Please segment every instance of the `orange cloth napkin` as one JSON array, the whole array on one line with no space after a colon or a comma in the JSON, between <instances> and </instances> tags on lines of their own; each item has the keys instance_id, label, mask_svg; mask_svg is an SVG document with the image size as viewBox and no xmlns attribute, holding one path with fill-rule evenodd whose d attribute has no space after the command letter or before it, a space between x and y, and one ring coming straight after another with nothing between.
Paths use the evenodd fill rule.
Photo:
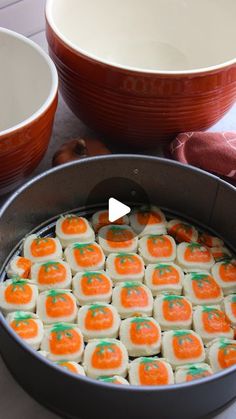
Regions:
<instances>
[{"instance_id":1,"label":"orange cloth napkin","mask_svg":"<svg viewBox=\"0 0 236 419\"><path fill-rule=\"evenodd\" d=\"M236 184L236 132L225 132L221 133L215 132L189 132L180 134L174 139L170 145L169 151L170 157L182 163L192 165L200 168L222 177L231 183Z\"/></svg>"}]
</instances>

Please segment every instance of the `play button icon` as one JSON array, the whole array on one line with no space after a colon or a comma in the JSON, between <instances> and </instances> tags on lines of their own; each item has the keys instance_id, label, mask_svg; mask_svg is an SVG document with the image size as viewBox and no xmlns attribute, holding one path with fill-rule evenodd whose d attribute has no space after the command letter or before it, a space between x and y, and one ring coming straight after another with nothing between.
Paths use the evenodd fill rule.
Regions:
<instances>
[{"instance_id":1,"label":"play button icon","mask_svg":"<svg viewBox=\"0 0 236 419\"><path fill-rule=\"evenodd\" d=\"M117 221L119 219L123 217L131 212L131 208L114 198L110 198L109 201L109 222L113 223Z\"/></svg>"},{"instance_id":2,"label":"play button icon","mask_svg":"<svg viewBox=\"0 0 236 419\"><path fill-rule=\"evenodd\" d=\"M122 177L111 177L107 176L106 178L96 184L89 192L86 201L85 207L92 217L96 214L97 220L102 226L113 225L113 234L116 229L117 235L121 229L117 227L114 230L114 226L128 226L129 229L132 228L130 221L132 215L136 210L137 208L142 207L148 208L150 205L149 197L143 187L133 179ZM106 239L106 230L99 228L97 234L99 238ZM135 237L140 233L135 231L134 231ZM143 229L146 227L143 224ZM119 240L121 240L120 235Z\"/></svg>"}]
</instances>

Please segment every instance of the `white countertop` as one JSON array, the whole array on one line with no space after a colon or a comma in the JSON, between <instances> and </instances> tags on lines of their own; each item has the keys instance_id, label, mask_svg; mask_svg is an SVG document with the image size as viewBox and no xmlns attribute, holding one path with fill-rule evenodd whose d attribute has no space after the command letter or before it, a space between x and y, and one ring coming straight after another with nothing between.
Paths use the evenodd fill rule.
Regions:
<instances>
[{"instance_id":1,"label":"white countertop","mask_svg":"<svg viewBox=\"0 0 236 419\"><path fill-rule=\"evenodd\" d=\"M14 380L6 368L2 360L0 358L0 417L6 419L15 419L22 418L27 419L36 418L53 419L58 418L58 416L50 412L41 406L28 395L24 391ZM54 153L60 145L70 138L87 135L92 133L72 114L64 103L62 99L60 99L54 127L53 136L47 154L39 166L33 174L39 173L51 167L51 161ZM210 131L236 131L236 104L225 117L217 124ZM219 414L214 417L218 419L231 419L236 418L236 402ZM30 37L45 49L47 48L44 32L36 30ZM158 149L153 152L144 154L160 155L160 150ZM14 0L1 0L2 4L6 3L14 3ZM3 25L2 15L0 14L0 26ZM27 6L31 6L28 0L24 0ZM36 0L42 4L45 0ZM10 20L7 25L11 27ZM1 13L1 1L0 3L0 11ZM32 31L30 27L28 32ZM21 2L18 0L16 4ZM124 152L128 150L120 150Z\"/></svg>"}]
</instances>

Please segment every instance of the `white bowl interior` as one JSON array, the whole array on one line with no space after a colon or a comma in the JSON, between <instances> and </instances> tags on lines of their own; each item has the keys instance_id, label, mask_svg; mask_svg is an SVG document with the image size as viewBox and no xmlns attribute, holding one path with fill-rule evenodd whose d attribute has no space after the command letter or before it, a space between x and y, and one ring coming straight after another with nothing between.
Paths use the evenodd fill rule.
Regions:
<instances>
[{"instance_id":1,"label":"white bowl interior","mask_svg":"<svg viewBox=\"0 0 236 419\"><path fill-rule=\"evenodd\" d=\"M0 125L0 134L4 134L7 131L15 128L39 111L43 112L46 107L46 102L50 99L50 95L55 95L57 87L56 72L53 65L39 47L34 44L23 37L10 31L0 29Z\"/></svg>"},{"instance_id":2,"label":"white bowl interior","mask_svg":"<svg viewBox=\"0 0 236 419\"><path fill-rule=\"evenodd\" d=\"M106 63L123 67L151 71L188 71L216 66L235 59L236 55L236 26L235 22L236 10L236 0L230 0L98 0L48 0L47 17L59 36L78 50L83 53Z\"/></svg>"}]
</instances>

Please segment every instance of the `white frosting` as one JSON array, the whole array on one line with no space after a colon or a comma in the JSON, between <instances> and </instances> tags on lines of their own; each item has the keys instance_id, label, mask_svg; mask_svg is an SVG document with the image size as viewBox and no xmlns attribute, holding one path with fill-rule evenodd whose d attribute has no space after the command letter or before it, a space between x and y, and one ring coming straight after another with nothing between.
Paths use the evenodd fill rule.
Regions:
<instances>
[{"instance_id":1,"label":"white frosting","mask_svg":"<svg viewBox=\"0 0 236 419\"><path fill-rule=\"evenodd\" d=\"M155 217L155 214L158 220L160 217L160 221L152 224L150 222L145 224L140 224L139 220L138 219L138 215L141 211L139 209L132 212L130 216L130 222L131 226L135 232L135 233L139 235L139 237L143 237L144 235L155 234L166 234L166 221L165 217L163 213L159 208L155 206L152 206L146 211L144 207L142 212L143 212L148 215L150 212L154 214Z\"/></svg>"},{"instance_id":2,"label":"white frosting","mask_svg":"<svg viewBox=\"0 0 236 419\"><path fill-rule=\"evenodd\" d=\"M111 301L112 291L112 282L108 275L103 271L93 271L89 272L79 272L73 277L72 284L73 292L80 306L97 302L109 303ZM100 292L96 291L96 282L99 281L99 277L103 277L104 276L106 280L109 284L108 291L106 292ZM86 295L83 290L82 283L85 276L93 288L94 292L90 295Z\"/></svg>"},{"instance_id":3,"label":"white frosting","mask_svg":"<svg viewBox=\"0 0 236 419\"><path fill-rule=\"evenodd\" d=\"M190 301L186 297L174 295L158 295L154 302L154 317L160 325L162 330L188 329L191 329L192 321L192 305ZM181 304L188 305L189 310L190 314L186 320L180 320L182 319L171 321L165 317L163 309L163 305L167 299L171 300L167 302L171 305L175 306L173 308L176 306L178 311L178 304L181 308Z\"/></svg>"},{"instance_id":4,"label":"white frosting","mask_svg":"<svg viewBox=\"0 0 236 419\"><path fill-rule=\"evenodd\" d=\"M130 363L129 370L129 380L131 385L141 385L140 378L139 370L140 366L143 362L145 363L146 367L150 369L152 364L158 363L163 364L163 365L166 369L168 376L168 382L165 384L174 384L174 378L173 371L170 364L164 359L162 358L146 358L142 357L136 359ZM148 366L148 361L150 361L150 366Z\"/></svg>"},{"instance_id":5,"label":"white frosting","mask_svg":"<svg viewBox=\"0 0 236 419\"><path fill-rule=\"evenodd\" d=\"M130 226L126 225L116 226L118 225L111 225L103 227L99 230L98 241L103 250L105 254L105 255L109 255L111 253L118 252L122 252L127 253L136 252L138 244L138 238L136 237L134 232ZM108 233L111 229L115 229L118 231L116 232L122 231L122 230L131 232L133 236L133 238L129 240L131 243L127 247L127 240L126 240L117 241L116 244L120 242L119 247L115 246L111 246L109 242L106 238Z\"/></svg>"},{"instance_id":6,"label":"white frosting","mask_svg":"<svg viewBox=\"0 0 236 419\"><path fill-rule=\"evenodd\" d=\"M32 268L31 269L31 277L32 281L36 282L37 285L40 291L42 291L52 289L58 289L70 288L71 284L72 278L71 270L69 264L64 261L60 260L53 260L53 261L37 263L33 264ZM48 274L48 280L46 284L42 284L39 279L39 275L41 268L46 270L45 271L49 274L52 272L56 274L59 265L62 265L65 269L65 277L63 281L60 281L56 282L56 276L55 279L51 276L51 283L50 281L50 277Z\"/></svg>"},{"instance_id":7,"label":"white frosting","mask_svg":"<svg viewBox=\"0 0 236 419\"><path fill-rule=\"evenodd\" d=\"M60 242L58 238L46 237L40 238L35 234L33 234L29 236L24 240L24 257L28 258L29 259L33 262L44 262L56 259L60 259L62 256L62 248ZM45 256L35 256L32 254L31 247L32 243L36 240L38 240L40 245L40 240L45 241L49 239L53 241L54 241L56 247L54 252L51 253Z\"/></svg>"},{"instance_id":8,"label":"white frosting","mask_svg":"<svg viewBox=\"0 0 236 419\"><path fill-rule=\"evenodd\" d=\"M130 281L134 280L135 281L143 281L144 273L144 264L142 258L138 255L134 253L123 254L117 253L113 253L108 256L106 263L106 266L107 272L110 276L113 281L115 282ZM137 273L118 273L115 264L116 258L120 258L121 262L121 266L127 260L132 262L132 258L134 258L141 264L141 268L139 272Z\"/></svg>"},{"instance_id":9,"label":"white frosting","mask_svg":"<svg viewBox=\"0 0 236 419\"><path fill-rule=\"evenodd\" d=\"M94 241L95 239L95 234L89 223L86 218L74 216L70 214L61 217L57 220L56 227L56 235L60 241L63 248L67 247L69 245L77 242L84 243L90 243ZM77 218L79 219L85 224L86 228L85 232L81 233L73 234L65 234L62 229L62 225L65 219L67 219L71 217Z\"/></svg>"},{"instance_id":10,"label":"white frosting","mask_svg":"<svg viewBox=\"0 0 236 419\"><path fill-rule=\"evenodd\" d=\"M97 231L104 226L104 223L101 223L101 218L100 220L101 215L106 214L107 219L105 225L109 225L111 224L108 219L108 211L100 210L93 214L91 222L92 222L93 228ZM124 216L112 224L121 225L128 225L129 223L129 218L128 216Z\"/></svg>"},{"instance_id":11,"label":"white frosting","mask_svg":"<svg viewBox=\"0 0 236 419\"><path fill-rule=\"evenodd\" d=\"M198 363L190 365L182 366L176 368L175 377L175 384L187 382L188 375L192 376L192 380L198 379L201 378L202 380L203 376L200 375L206 372L208 376L213 374L213 372L211 368L208 364L204 363Z\"/></svg>"},{"instance_id":12,"label":"white frosting","mask_svg":"<svg viewBox=\"0 0 236 419\"><path fill-rule=\"evenodd\" d=\"M208 346L207 354L207 358L210 364L213 371L213 372L217 372L221 370L230 366L227 361L227 356L232 350L234 354L236 350L236 340L235 340L220 338L221 339L216 339L211 342ZM223 360L225 357L225 364L223 367L219 362L219 351L223 351Z\"/></svg>"},{"instance_id":13,"label":"white frosting","mask_svg":"<svg viewBox=\"0 0 236 419\"><path fill-rule=\"evenodd\" d=\"M64 368L68 371L73 373L73 371L69 371L71 370L65 365L63 365L63 362L65 362L71 366L76 369L76 373L79 375L86 376L84 369L81 365L76 362L72 361L60 361L56 362L56 365L61 366L59 367Z\"/></svg>"},{"instance_id":14,"label":"white frosting","mask_svg":"<svg viewBox=\"0 0 236 419\"><path fill-rule=\"evenodd\" d=\"M79 310L77 319L78 325L84 337L84 340L87 341L91 339L106 338L117 338L120 325L120 317L115 307L111 305L103 303L96 303L91 305L86 305L80 308ZM104 311L109 313L112 317L112 325L108 328L104 319L106 319L105 314L103 314ZM88 328L86 325L86 318L89 314L89 312L94 319L94 323ZM102 328L102 324L106 325Z\"/></svg>"},{"instance_id":15,"label":"white frosting","mask_svg":"<svg viewBox=\"0 0 236 419\"><path fill-rule=\"evenodd\" d=\"M25 324L27 327L27 322L28 316L36 323L38 331L36 336L31 338L24 338L20 336L19 337L25 341L29 346L36 350L38 350L42 341L44 333L43 323L42 322L37 315L33 313L17 311L18 312L12 312L7 315L6 319L9 325L14 321L19 322L19 327L21 322ZM18 334L16 330L14 330L17 334Z\"/></svg>"},{"instance_id":16,"label":"white frosting","mask_svg":"<svg viewBox=\"0 0 236 419\"><path fill-rule=\"evenodd\" d=\"M40 317L44 324L52 324L58 322L68 322L72 323L76 320L77 310L76 300L74 296L70 291L64 290L51 290L40 293L37 302L37 313L39 317ZM70 314L65 314L58 316L50 316L47 310L47 301L53 304L54 310L58 309L57 307L61 305L65 299L69 299L71 304L73 308Z\"/></svg>"},{"instance_id":17,"label":"white frosting","mask_svg":"<svg viewBox=\"0 0 236 419\"><path fill-rule=\"evenodd\" d=\"M18 310L34 312L36 307L36 303L38 295L38 290L37 286L30 283L30 280L14 280L10 279L0 283L0 307L2 310L4 314L6 314L10 312ZM31 288L32 294L32 295L29 302L25 303L18 304L12 303L7 302L5 295L5 291L6 293L9 286L13 285L15 289L11 291L13 296L13 293L22 290L23 295L24 293L24 284Z\"/></svg>"},{"instance_id":18,"label":"white frosting","mask_svg":"<svg viewBox=\"0 0 236 419\"><path fill-rule=\"evenodd\" d=\"M196 363L197 362L203 362L205 359L205 353L203 343L201 338L198 334L191 330L183 330L179 331L168 331L164 332L163 336L162 345L162 353L163 355L174 368L180 365ZM189 337L193 336L198 340L201 347L201 354L198 356L187 356L187 351L185 358L181 358L177 357L174 351L173 344L173 339L176 333L177 334L181 332L183 332L183 334L184 335L179 337L180 343L181 345L181 340L185 340ZM185 332L186 334L185 336L184 334Z\"/></svg>"},{"instance_id":19,"label":"white frosting","mask_svg":"<svg viewBox=\"0 0 236 419\"><path fill-rule=\"evenodd\" d=\"M216 321L218 320L218 316L224 315L224 312L220 310L218 306L212 306L208 307L204 306L197 306L194 312L193 317L193 326L195 331L201 336L204 343L207 343L213 339L222 337L232 339L234 336L234 332L232 328L229 329L229 331L218 330L210 332L211 331L207 331L204 325L203 320L204 311L209 310L211 311L208 314L212 319Z\"/></svg>"},{"instance_id":20,"label":"white frosting","mask_svg":"<svg viewBox=\"0 0 236 419\"><path fill-rule=\"evenodd\" d=\"M228 296L224 298L224 301L223 306L226 314L231 323L232 327L236 328L236 317L232 309L232 303L236 304L236 294L231 294L233 295L228 295Z\"/></svg>"},{"instance_id":21,"label":"white frosting","mask_svg":"<svg viewBox=\"0 0 236 419\"><path fill-rule=\"evenodd\" d=\"M229 281L224 281L221 275L220 269L222 265L225 265L227 270L227 264L233 262L236 266L236 261L234 258L234 260L227 262L229 261L222 261L215 264L212 268L212 274L215 279L221 287L225 296L234 293L236 293L236 274L234 278L231 275L231 280Z\"/></svg>"},{"instance_id":22,"label":"white frosting","mask_svg":"<svg viewBox=\"0 0 236 419\"><path fill-rule=\"evenodd\" d=\"M22 268L18 266L18 262L20 261L21 257L22 256L17 256L12 259L11 260L8 265L6 269L7 274L8 278L11 278L15 276L19 276L23 278L25 278L24 272L26 271ZM29 261L30 263L30 260Z\"/></svg>"},{"instance_id":23,"label":"white frosting","mask_svg":"<svg viewBox=\"0 0 236 419\"><path fill-rule=\"evenodd\" d=\"M160 243L160 256L151 254L149 251L147 243L148 239L153 236L146 236L142 237L139 241L139 253L143 258L144 262L146 265L151 263L162 262L171 262L175 260L176 256L176 245L175 241L171 236L167 235L157 235L152 237L154 241L156 237L157 244L159 239ZM166 256L162 254L161 245L161 240L164 240L165 238L170 242L172 250L170 255Z\"/></svg>"},{"instance_id":24,"label":"white frosting","mask_svg":"<svg viewBox=\"0 0 236 419\"><path fill-rule=\"evenodd\" d=\"M104 268L105 261L105 257L103 252L100 246L95 242L87 244L76 243L69 245L65 250L65 258L68 263L69 264L72 271L72 274L76 274L78 272L86 271L99 270L103 270ZM85 251L84 252L88 250L87 255L88 253L88 258L91 258L91 262L87 265L89 266L84 266L78 263L74 255L74 250L77 249L81 252ZM100 261L99 262L93 261L93 250L91 250L95 247L100 250L102 256Z\"/></svg>"},{"instance_id":25,"label":"white frosting","mask_svg":"<svg viewBox=\"0 0 236 419\"><path fill-rule=\"evenodd\" d=\"M111 376L118 375L126 378L128 367L128 355L127 350L123 344L123 343L118 340L114 339L99 339L97 340L93 340L88 343L85 349L84 358L84 365L85 371L88 376L92 378L97 378L103 376ZM116 346L121 354L121 362L119 366L117 361L117 367L107 368L100 368L94 367L93 360L93 356L95 352L98 353L98 356L101 357L101 363L106 360L106 365L110 366L108 356L104 356L104 351L108 354L110 353L114 361L114 355L111 353L115 351Z\"/></svg>"},{"instance_id":26,"label":"white frosting","mask_svg":"<svg viewBox=\"0 0 236 419\"><path fill-rule=\"evenodd\" d=\"M199 270L208 270L212 267L214 263L214 259L210 252L210 251L206 246L198 244L199 243L188 243L182 242L184 243L180 243L177 247L177 262L183 269L188 271ZM185 252L188 247L192 248L193 257L195 252L199 250L206 253L206 254L210 253L209 259L210 260L205 262L203 261L200 262L196 260L190 261L186 260L185 256Z\"/></svg>"},{"instance_id":27,"label":"white frosting","mask_svg":"<svg viewBox=\"0 0 236 419\"><path fill-rule=\"evenodd\" d=\"M126 318L131 317L138 314L143 315L151 316L153 308L153 298L151 292L148 287L139 282L124 282L118 284L113 290L112 303L116 308L122 319ZM128 290L127 292L131 294L130 295L134 294L136 298L137 304L129 307L125 307L122 303L121 295L124 288ZM142 304L144 293L147 297L147 304L145 305Z\"/></svg>"},{"instance_id":28,"label":"white frosting","mask_svg":"<svg viewBox=\"0 0 236 419\"><path fill-rule=\"evenodd\" d=\"M214 278L206 271L191 273L186 275L183 282L184 288L184 293L190 300L194 305L203 305L220 304L223 299L223 294L222 289L218 290L218 285ZM206 288L206 296L209 295L208 298L199 298L196 294L194 287L194 281L199 289L199 293L201 290L201 286ZM211 297L211 293L215 290L220 294L216 297Z\"/></svg>"},{"instance_id":29,"label":"white frosting","mask_svg":"<svg viewBox=\"0 0 236 419\"><path fill-rule=\"evenodd\" d=\"M150 317L133 317L122 321L120 329L120 339L127 349L129 356L133 357L142 356L155 355L160 353L161 343L161 330L159 325L156 320ZM142 332L141 339L146 334L147 343L136 343L132 341L131 328L135 325L137 332L137 336L139 335L138 330L142 327ZM149 343L151 337L150 332L151 326L154 330L154 333L156 333L156 339L151 343Z\"/></svg>"},{"instance_id":30,"label":"white frosting","mask_svg":"<svg viewBox=\"0 0 236 419\"><path fill-rule=\"evenodd\" d=\"M191 233L191 237L189 241L196 242L198 241L198 232L195 227L188 223L184 221L182 221L178 219L174 219L170 221L169 221L167 226L167 230L170 235L171 233L171 229L175 226L179 224L182 224L183 226L183 228L189 229ZM176 231L177 235L178 235L178 230L177 233ZM179 231L181 232L181 228ZM174 234L173 235L174 237Z\"/></svg>"},{"instance_id":31,"label":"white frosting","mask_svg":"<svg viewBox=\"0 0 236 419\"><path fill-rule=\"evenodd\" d=\"M44 336L41 345L41 350L48 352L48 359L55 361L59 361L63 360L79 362L81 361L84 350L83 336L80 330L77 326L73 325L59 323L45 328ZM70 330L73 330L79 337L81 342L79 348L73 351L70 350L66 350L65 353L57 354L52 352L50 343L54 334L57 334L61 346L64 335L68 340L67 335L70 334ZM59 329L61 325L66 326L66 331L60 331ZM71 329L70 328L71 325Z\"/></svg>"},{"instance_id":32,"label":"white frosting","mask_svg":"<svg viewBox=\"0 0 236 419\"><path fill-rule=\"evenodd\" d=\"M149 287L152 292L153 296L155 296L162 292L167 292L170 294L181 294L182 288L182 283L184 278L184 274L181 268L175 264L171 262L166 263L162 262L163 263L149 264L146 268L145 273L145 277L144 281L147 286ZM160 277L165 274L165 270L167 272L173 268L179 274L179 278L177 282L175 283L160 283L158 284L154 283L153 277L156 269L158 269L160 273Z\"/></svg>"}]
</instances>

